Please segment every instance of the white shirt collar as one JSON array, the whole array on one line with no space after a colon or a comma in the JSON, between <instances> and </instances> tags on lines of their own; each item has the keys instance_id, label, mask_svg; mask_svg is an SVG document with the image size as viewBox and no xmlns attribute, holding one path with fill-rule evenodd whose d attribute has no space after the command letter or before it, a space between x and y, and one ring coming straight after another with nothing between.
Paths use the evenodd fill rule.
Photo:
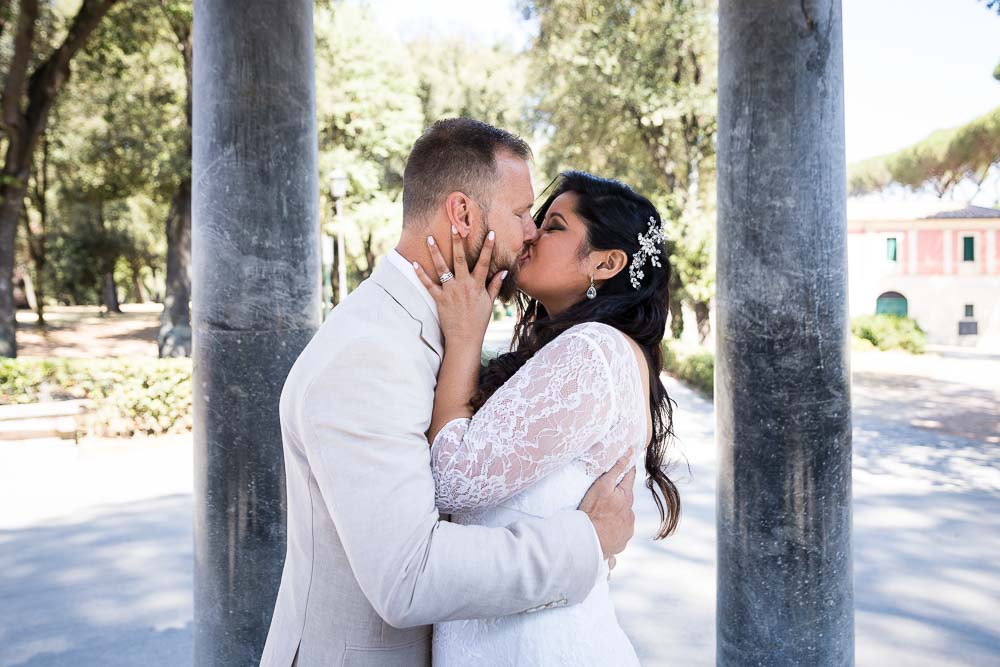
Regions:
<instances>
[{"instance_id":1,"label":"white shirt collar","mask_svg":"<svg viewBox=\"0 0 1000 667\"><path fill-rule=\"evenodd\" d=\"M425 302L431 310L437 322L440 326L440 322L437 305L430 293L421 282L414 269L411 262L407 261L397 250L393 249L386 255L386 259L402 273L416 288Z\"/></svg>"}]
</instances>

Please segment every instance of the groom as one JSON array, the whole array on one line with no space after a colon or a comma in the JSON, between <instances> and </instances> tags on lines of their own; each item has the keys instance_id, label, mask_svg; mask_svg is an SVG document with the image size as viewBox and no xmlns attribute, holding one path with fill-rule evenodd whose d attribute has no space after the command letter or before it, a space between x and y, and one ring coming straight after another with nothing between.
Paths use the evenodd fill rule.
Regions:
<instances>
[{"instance_id":1,"label":"groom","mask_svg":"<svg viewBox=\"0 0 1000 667\"><path fill-rule=\"evenodd\" d=\"M261 663L263 667L331 665L430 666L430 623L448 620L498 616L581 602L594 586L601 561L621 552L633 533L632 469L617 487L614 482L625 470L625 460L594 483L578 510L566 510L546 519L527 519L503 528L455 525L442 520L435 506L427 436L443 345L435 303L415 274L411 262L418 261L429 275L437 275L427 251L428 235L450 256L452 225L460 231L470 262L475 262L489 228L496 232L493 271L509 270L510 286L521 253L537 234L530 212L534 197L529 171L530 148L516 136L472 119L450 119L436 122L415 143L404 172L403 227L399 243L364 283L333 311L290 370L279 402L287 481L287 553L279 593Z\"/></svg>"}]
</instances>

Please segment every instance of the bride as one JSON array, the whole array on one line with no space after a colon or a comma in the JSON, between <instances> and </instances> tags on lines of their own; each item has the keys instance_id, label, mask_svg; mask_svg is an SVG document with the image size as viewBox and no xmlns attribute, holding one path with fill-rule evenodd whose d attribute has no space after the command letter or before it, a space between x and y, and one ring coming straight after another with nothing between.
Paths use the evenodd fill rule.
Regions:
<instances>
[{"instance_id":1,"label":"bride","mask_svg":"<svg viewBox=\"0 0 1000 667\"><path fill-rule=\"evenodd\" d=\"M439 284L415 265L416 272L437 303L445 344L429 434L438 508L456 523L504 527L525 516L542 517L577 506L592 482L626 453L644 461L647 481L662 520L656 538L664 538L675 530L680 513L680 495L664 469L665 450L672 432L671 400L659 378L662 367L660 345L666 324L669 268L659 214L648 200L621 183L580 172L565 172L536 215L537 235L510 276L521 293L513 350L481 369L480 354L494 299L507 271L486 282L494 240L490 232L471 274L460 238L453 234L455 277ZM500 618L446 622L434 625L433 665L638 665L636 653L618 624L608 588L609 565L605 566L586 601L573 607L558 603ZM428 246L439 274L451 275L440 251L432 244Z\"/></svg>"}]
</instances>

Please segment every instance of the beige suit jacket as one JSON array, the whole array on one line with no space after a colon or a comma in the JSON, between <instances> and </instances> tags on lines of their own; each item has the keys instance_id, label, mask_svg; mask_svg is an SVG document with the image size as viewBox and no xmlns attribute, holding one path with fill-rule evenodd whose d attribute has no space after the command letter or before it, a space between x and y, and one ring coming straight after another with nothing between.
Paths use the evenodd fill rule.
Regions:
<instances>
[{"instance_id":1,"label":"beige suit jacket","mask_svg":"<svg viewBox=\"0 0 1000 667\"><path fill-rule=\"evenodd\" d=\"M429 666L431 623L456 619L493 617L583 601L595 583L600 564L600 546L590 519L580 511L565 511L544 520L526 520L504 528L455 525L441 519L436 508L426 432L430 423L436 378L443 352L440 328L416 286L391 263L383 259L373 275L335 309L293 365L279 398L287 487L287 555L261 666L278 667L322 665Z\"/></svg>"}]
</instances>

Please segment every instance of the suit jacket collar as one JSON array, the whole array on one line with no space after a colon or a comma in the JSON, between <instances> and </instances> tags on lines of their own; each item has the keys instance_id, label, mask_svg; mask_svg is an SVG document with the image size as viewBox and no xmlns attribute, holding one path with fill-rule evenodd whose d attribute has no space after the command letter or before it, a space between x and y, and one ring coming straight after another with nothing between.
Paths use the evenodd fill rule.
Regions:
<instances>
[{"instance_id":1,"label":"suit jacket collar","mask_svg":"<svg viewBox=\"0 0 1000 667\"><path fill-rule=\"evenodd\" d=\"M384 259L378 263L371 277L373 281L389 294L413 319L421 324L421 338L429 345L439 358L443 358L443 342L440 327L433 313L416 288L394 265Z\"/></svg>"}]
</instances>

